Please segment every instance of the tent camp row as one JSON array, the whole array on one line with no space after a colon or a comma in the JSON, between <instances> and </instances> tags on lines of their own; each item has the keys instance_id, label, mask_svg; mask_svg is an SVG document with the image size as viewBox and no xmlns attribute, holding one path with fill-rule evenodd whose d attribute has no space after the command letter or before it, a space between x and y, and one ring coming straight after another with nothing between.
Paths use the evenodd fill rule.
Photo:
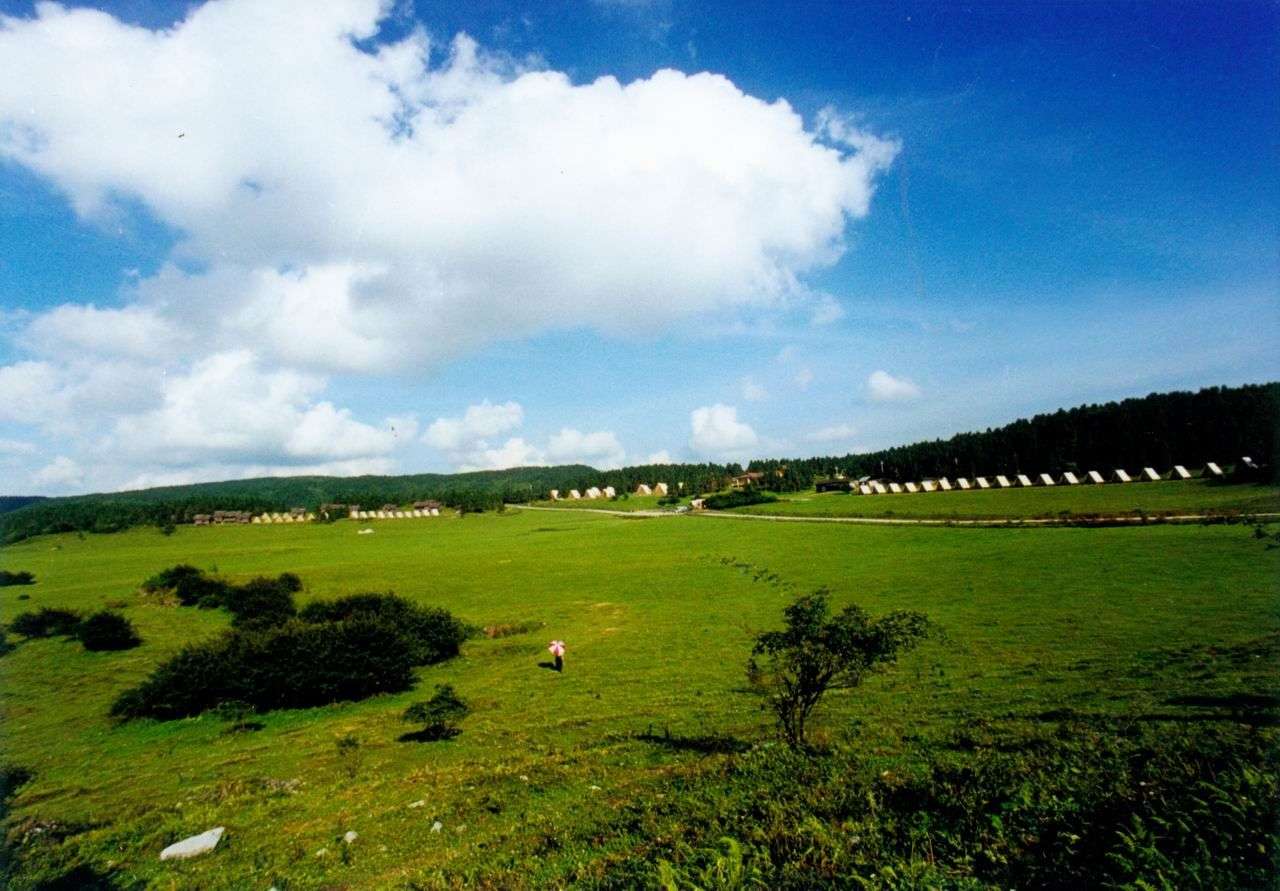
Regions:
<instances>
[{"instance_id":1,"label":"tent camp row","mask_svg":"<svg viewBox=\"0 0 1280 891\"><path fill-rule=\"evenodd\" d=\"M1167 480L1187 480L1195 478L1222 479L1226 475L1218 464L1209 461L1196 475L1182 465L1176 465L1163 477L1152 467L1145 467L1133 474L1123 469L1115 469L1105 476L1097 471L1065 472L1056 477L1047 473L982 476L971 478L960 477L953 480L945 477L931 478L916 482L901 483L864 477L856 480L843 481L851 493L864 495L1041 487L1143 482ZM837 481L819 481L817 491L829 491L845 487L832 485ZM1252 463L1244 459L1246 465Z\"/></svg>"},{"instance_id":2,"label":"tent camp row","mask_svg":"<svg viewBox=\"0 0 1280 891\"><path fill-rule=\"evenodd\" d=\"M259 515L254 515L251 522L254 524L297 523L314 521L316 517L315 513L308 513L304 508L295 508L294 510L284 513L271 513L265 512Z\"/></svg>"},{"instance_id":3,"label":"tent camp row","mask_svg":"<svg viewBox=\"0 0 1280 891\"><path fill-rule=\"evenodd\" d=\"M411 508L406 509L397 505L385 505L377 510L363 510L358 506L353 506L349 512L349 519L393 519L439 517L442 504L437 501L420 501L413 504Z\"/></svg>"},{"instance_id":4,"label":"tent camp row","mask_svg":"<svg viewBox=\"0 0 1280 891\"><path fill-rule=\"evenodd\" d=\"M615 488L611 486L597 487L593 486L583 491L576 489L570 489L567 494L562 495L561 491L557 489L550 490L550 500L579 500L612 499L618 496ZM643 483L638 485L634 493L636 495L653 495L666 496L670 490L666 483L660 482L651 486Z\"/></svg>"}]
</instances>

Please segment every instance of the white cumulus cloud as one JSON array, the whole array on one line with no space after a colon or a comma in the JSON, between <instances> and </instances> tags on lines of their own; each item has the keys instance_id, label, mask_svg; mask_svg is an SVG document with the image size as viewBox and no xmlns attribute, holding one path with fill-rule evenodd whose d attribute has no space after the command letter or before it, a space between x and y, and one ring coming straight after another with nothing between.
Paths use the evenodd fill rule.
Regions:
<instances>
[{"instance_id":1,"label":"white cumulus cloud","mask_svg":"<svg viewBox=\"0 0 1280 891\"><path fill-rule=\"evenodd\" d=\"M883 370L878 370L871 373L867 380L867 386L870 397L877 401L908 401L919 397L923 394L918 386L908 379L895 377Z\"/></svg>"},{"instance_id":2,"label":"white cumulus cloud","mask_svg":"<svg viewBox=\"0 0 1280 891\"><path fill-rule=\"evenodd\" d=\"M694 452L709 458L740 460L749 457L748 453L759 441L755 431L747 424L738 419L736 407L718 403L714 405L694 409L691 414L691 433L690 445Z\"/></svg>"}]
</instances>

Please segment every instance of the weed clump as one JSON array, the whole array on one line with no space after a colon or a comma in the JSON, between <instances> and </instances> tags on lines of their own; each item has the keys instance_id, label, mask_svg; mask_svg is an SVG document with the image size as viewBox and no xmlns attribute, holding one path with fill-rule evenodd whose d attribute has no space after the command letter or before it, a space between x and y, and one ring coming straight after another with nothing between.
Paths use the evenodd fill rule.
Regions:
<instances>
[{"instance_id":1,"label":"weed clump","mask_svg":"<svg viewBox=\"0 0 1280 891\"><path fill-rule=\"evenodd\" d=\"M12 620L9 627L11 631L28 639L56 637L69 637L74 636L81 619L78 613L67 609L44 607L37 611L21 613Z\"/></svg>"}]
</instances>

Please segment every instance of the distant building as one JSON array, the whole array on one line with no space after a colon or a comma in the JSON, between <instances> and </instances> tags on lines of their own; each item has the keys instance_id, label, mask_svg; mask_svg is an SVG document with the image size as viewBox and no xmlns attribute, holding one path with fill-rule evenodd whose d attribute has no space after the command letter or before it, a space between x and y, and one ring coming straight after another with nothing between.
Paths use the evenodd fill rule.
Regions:
<instances>
[{"instance_id":1,"label":"distant building","mask_svg":"<svg viewBox=\"0 0 1280 891\"><path fill-rule=\"evenodd\" d=\"M850 487L849 481L841 478L833 478L831 479L824 479L815 481L815 491L819 493L848 491Z\"/></svg>"},{"instance_id":2,"label":"distant building","mask_svg":"<svg viewBox=\"0 0 1280 891\"><path fill-rule=\"evenodd\" d=\"M731 478L731 486L736 489L742 489L750 486L757 485L764 475L759 472L747 472Z\"/></svg>"}]
</instances>

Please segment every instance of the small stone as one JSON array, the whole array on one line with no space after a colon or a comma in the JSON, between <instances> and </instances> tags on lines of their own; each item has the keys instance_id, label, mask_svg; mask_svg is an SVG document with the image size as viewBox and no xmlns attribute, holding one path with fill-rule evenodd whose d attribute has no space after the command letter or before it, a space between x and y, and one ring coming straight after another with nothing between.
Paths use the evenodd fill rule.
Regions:
<instances>
[{"instance_id":1,"label":"small stone","mask_svg":"<svg viewBox=\"0 0 1280 891\"><path fill-rule=\"evenodd\" d=\"M420 808L425 806L426 801L420 799L408 805L408 809L413 809Z\"/></svg>"},{"instance_id":2,"label":"small stone","mask_svg":"<svg viewBox=\"0 0 1280 891\"><path fill-rule=\"evenodd\" d=\"M350 845L358 838L358 833L354 831L347 831L343 837L343 843Z\"/></svg>"},{"instance_id":3,"label":"small stone","mask_svg":"<svg viewBox=\"0 0 1280 891\"><path fill-rule=\"evenodd\" d=\"M529 782L529 777L526 775L520 775L519 779L525 782Z\"/></svg>"},{"instance_id":4,"label":"small stone","mask_svg":"<svg viewBox=\"0 0 1280 891\"><path fill-rule=\"evenodd\" d=\"M431 828L431 833L438 833L442 831L443 827L443 823L437 820L433 824Z\"/></svg>"},{"instance_id":5,"label":"small stone","mask_svg":"<svg viewBox=\"0 0 1280 891\"><path fill-rule=\"evenodd\" d=\"M215 849L225 831L225 827L216 827L203 833L186 838L163 849L160 855L160 860L179 859L185 859L201 855Z\"/></svg>"},{"instance_id":6,"label":"small stone","mask_svg":"<svg viewBox=\"0 0 1280 891\"><path fill-rule=\"evenodd\" d=\"M601 787L597 785L592 785L589 787L591 791L601 791Z\"/></svg>"},{"instance_id":7,"label":"small stone","mask_svg":"<svg viewBox=\"0 0 1280 891\"><path fill-rule=\"evenodd\" d=\"M318 858L326 856L328 853L328 848L322 848L316 851L314 856Z\"/></svg>"}]
</instances>

